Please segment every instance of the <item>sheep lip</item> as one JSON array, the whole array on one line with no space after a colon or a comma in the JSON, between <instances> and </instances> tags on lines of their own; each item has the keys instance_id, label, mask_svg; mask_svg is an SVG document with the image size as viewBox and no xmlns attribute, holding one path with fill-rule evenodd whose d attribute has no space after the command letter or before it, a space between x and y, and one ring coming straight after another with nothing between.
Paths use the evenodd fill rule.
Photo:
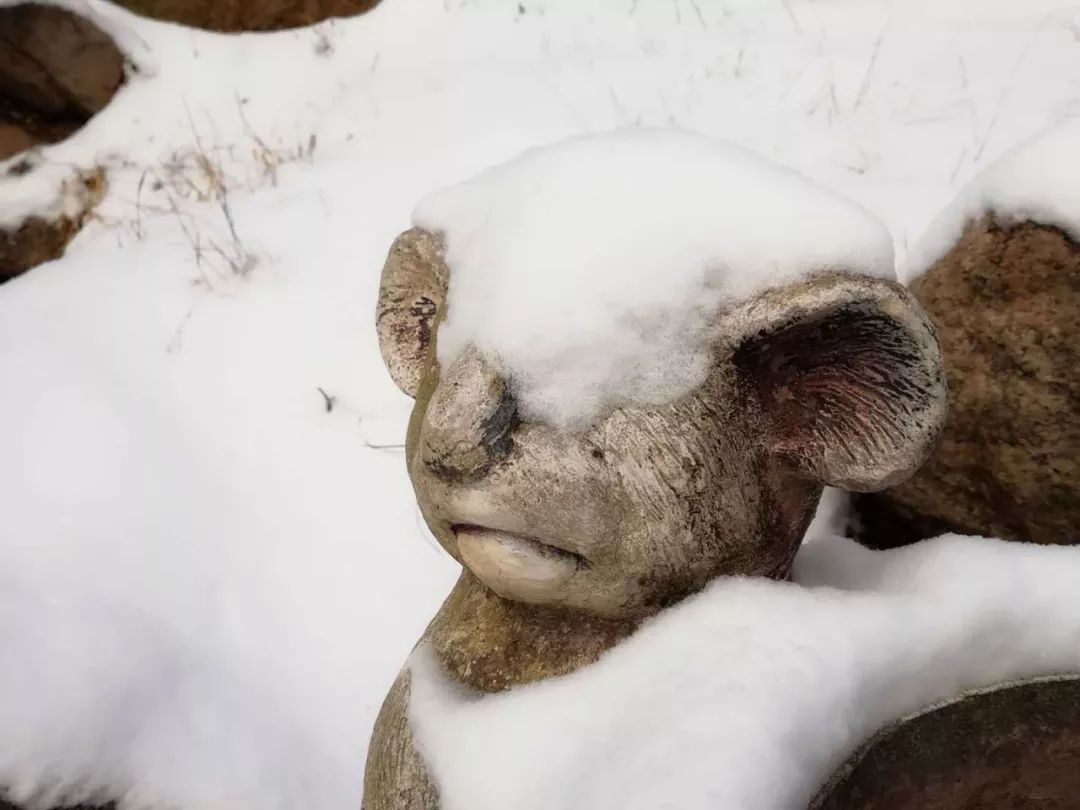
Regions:
<instances>
[{"instance_id":1,"label":"sheep lip","mask_svg":"<svg viewBox=\"0 0 1080 810\"><path fill-rule=\"evenodd\" d=\"M474 524L456 523L450 526L451 531L459 538L463 535L478 537L500 538L508 542L528 549L542 556L569 559L582 568L590 563L583 555L573 552L534 537L504 530Z\"/></svg>"}]
</instances>

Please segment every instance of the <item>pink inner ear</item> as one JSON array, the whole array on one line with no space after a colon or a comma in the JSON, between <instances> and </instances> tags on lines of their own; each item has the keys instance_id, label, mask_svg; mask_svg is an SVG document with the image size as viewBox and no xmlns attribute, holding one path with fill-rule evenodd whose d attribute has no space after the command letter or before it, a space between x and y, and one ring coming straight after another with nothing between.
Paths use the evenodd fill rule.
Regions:
<instances>
[{"instance_id":1,"label":"pink inner ear","mask_svg":"<svg viewBox=\"0 0 1080 810\"><path fill-rule=\"evenodd\" d=\"M744 343L735 354L736 365L756 392L773 437L774 449L800 470L819 481L862 490L882 487L913 471L922 460L938 427L928 424L927 413L933 411L943 389L941 378L927 372L926 347L908 327L869 304L851 304Z\"/></svg>"}]
</instances>

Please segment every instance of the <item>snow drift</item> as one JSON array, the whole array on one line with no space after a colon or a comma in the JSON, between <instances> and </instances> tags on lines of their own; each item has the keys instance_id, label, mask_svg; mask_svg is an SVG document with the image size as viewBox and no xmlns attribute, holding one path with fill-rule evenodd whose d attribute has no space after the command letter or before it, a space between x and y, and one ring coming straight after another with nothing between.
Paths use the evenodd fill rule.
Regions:
<instances>
[{"instance_id":1,"label":"snow drift","mask_svg":"<svg viewBox=\"0 0 1080 810\"><path fill-rule=\"evenodd\" d=\"M435 777L444 810L581 810L716 810L796 810L804 807L831 774L864 740L890 721L965 691L1020 678L1080 670L1080 553L1071 548L1035 546L970 537L947 536L890 552L873 552L841 538L820 538L804 547L795 561L795 583L726 578L717 580L699 595L659 615L594 665L569 675L489 696L470 695L445 679L426 647L413 654L410 716L416 743Z\"/></svg>"}]
</instances>

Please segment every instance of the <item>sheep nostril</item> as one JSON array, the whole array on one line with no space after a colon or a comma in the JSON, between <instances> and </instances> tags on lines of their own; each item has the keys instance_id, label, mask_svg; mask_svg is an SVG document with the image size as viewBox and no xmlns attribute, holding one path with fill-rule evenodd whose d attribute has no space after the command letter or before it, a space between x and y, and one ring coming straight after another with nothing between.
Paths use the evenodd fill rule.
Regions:
<instances>
[{"instance_id":1,"label":"sheep nostril","mask_svg":"<svg viewBox=\"0 0 1080 810\"><path fill-rule=\"evenodd\" d=\"M445 480L462 480L473 479L488 472L492 466L508 456L512 449L514 431L520 422L515 401L505 382L474 352L469 352L459 360L440 383L429 404L423 427L423 462L432 474Z\"/></svg>"},{"instance_id":2,"label":"sheep nostril","mask_svg":"<svg viewBox=\"0 0 1080 810\"><path fill-rule=\"evenodd\" d=\"M508 455L513 445L513 432L520 422L515 400L509 392L504 389L498 403L481 427L481 441L493 463Z\"/></svg>"}]
</instances>

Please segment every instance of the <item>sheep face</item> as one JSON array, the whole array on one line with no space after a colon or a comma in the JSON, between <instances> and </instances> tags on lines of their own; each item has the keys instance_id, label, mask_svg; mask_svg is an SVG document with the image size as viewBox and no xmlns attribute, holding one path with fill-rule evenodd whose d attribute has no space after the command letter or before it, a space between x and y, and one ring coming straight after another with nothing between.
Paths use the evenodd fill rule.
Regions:
<instances>
[{"instance_id":1,"label":"sheep face","mask_svg":"<svg viewBox=\"0 0 1080 810\"><path fill-rule=\"evenodd\" d=\"M393 378L416 400L406 445L409 472L425 521L444 548L496 594L520 602L563 607L612 618L639 618L679 599L721 574L785 576L825 483L863 491L887 486L911 474L927 454L944 418L945 387L936 337L918 305L898 284L837 272L824 273L796 286L772 290L721 313L709 378L690 394L660 407L617 409L576 433L521 418L510 386L475 346L442 369L433 351L449 276L438 237L414 228L394 242L384 271L378 311L379 342Z\"/></svg>"}]
</instances>

